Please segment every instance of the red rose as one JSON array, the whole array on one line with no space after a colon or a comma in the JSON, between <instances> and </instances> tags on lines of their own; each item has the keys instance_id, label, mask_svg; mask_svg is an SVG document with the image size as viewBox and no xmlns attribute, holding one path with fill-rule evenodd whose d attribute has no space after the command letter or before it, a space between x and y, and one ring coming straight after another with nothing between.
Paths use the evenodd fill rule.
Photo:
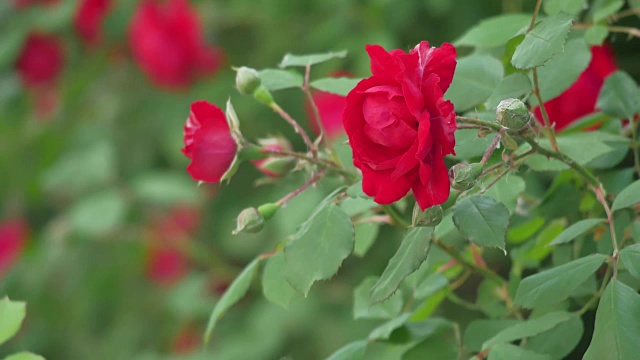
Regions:
<instances>
[{"instance_id":1,"label":"red rose","mask_svg":"<svg viewBox=\"0 0 640 360\"><path fill-rule=\"evenodd\" d=\"M61 71L64 59L63 58L62 48L57 38L45 34L31 33L28 37L16 64L17 69L24 84L29 87L33 87L41 85L49 85L55 81Z\"/></svg>"},{"instance_id":2,"label":"red rose","mask_svg":"<svg viewBox=\"0 0 640 360\"><path fill-rule=\"evenodd\" d=\"M0 223L0 276L2 276L17 260L22 252L28 236L28 228L26 223L21 219L9 219Z\"/></svg>"},{"instance_id":3,"label":"red rose","mask_svg":"<svg viewBox=\"0 0 640 360\"><path fill-rule=\"evenodd\" d=\"M111 4L111 0L82 0L76 13L74 21L75 28L79 35L86 44L93 45L100 41L100 31L102 23L110 8Z\"/></svg>"},{"instance_id":4,"label":"red rose","mask_svg":"<svg viewBox=\"0 0 640 360\"><path fill-rule=\"evenodd\" d=\"M561 130L576 120L580 118L596 111L595 107L599 93L603 85L605 79L611 74L617 70L617 68L613 54L611 50L608 46L595 46L591 48L592 58L588 66L579 77L574 84L557 97L544 103L550 122L555 124L556 130ZM540 108L536 107L533 111L536 118L540 123L544 123L541 113Z\"/></svg>"},{"instance_id":5,"label":"red rose","mask_svg":"<svg viewBox=\"0 0 640 360\"><path fill-rule=\"evenodd\" d=\"M184 128L184 139L185 147L181 150L192 162L187 166L187 170L194 180L213 183L218 182L230 167L236 155L237 145L231 134L225 115L218 107L205 101L198 101L191 104L191 111Z\"/></svg>"},{"instance_id":6,"label":"red rose","mask_svg":"<svg viewBox=\"0 0 640 360\"><path fill-rule=\"evenodd\" d=\"M363 191L379 204L389 204L401 199L411 189L421 209L443 203L449 196L450 188L448 173L444 160L445 155L454 153L456 123L453 103L443 100L443 95L451 83L456 65L456 49L446 42L441 48L430 48L428 42L423 41L407 54L403 50L386 51L380 46L366 46L371 60L372 76L359 82L347 96L343 121L353 152L354 165L363 172Z\"/></svg>"},{"instance_id":7,"label":"red rose","mask_svg":"<svg viewBox=\"0 0 640 360\"><path fill-rule=\"evenodd\" d=\"M200 23L195 13L190 7L186 0L170 0L165 3L152 0L146 0L140 6L133 17L130 28L130 43L134 57L147 75L159 85L170 87L183 87L188 85L199 75L206 75L215 73L220 68L223 61L223 53L215 47L208 47L204 40Z\"/></svg>"}]
</instances>

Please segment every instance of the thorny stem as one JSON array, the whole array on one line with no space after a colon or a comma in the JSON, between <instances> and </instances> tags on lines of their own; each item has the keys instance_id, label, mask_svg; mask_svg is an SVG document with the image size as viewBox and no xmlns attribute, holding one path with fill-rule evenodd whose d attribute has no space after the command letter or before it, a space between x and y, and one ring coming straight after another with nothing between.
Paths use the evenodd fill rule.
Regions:
<instances>
[{"instance_id":1,"label":"thorny stem","mask_svg":"<svg viewBox=\"0 0 640 360\"><path fill-rule=\"evenodd\" d=\"M550 141L553 150L557 152L560 151L557 144L554 131L551 127L549 117L540 93L540 89L538 79L537 68L533 68L532 71L534 85L534 89L533 91L538 101L541 112L545 126L545 130L546 134ZM540 3L540 1L537 2Z\"/></svg>"},{"instance_id":2,"label":"thorny stem","mask_svg":"<svg viewBox=\"0 0 640 360\"><path fill-rule=\"evenodd\" d=\"M541 6L542 0L537 0L533 15L528 29L527 32L528 33L534 28L537 16L539 12Z\"/></svg>"},{"instance_id":3,"label":"thorny stem","mask_svg":"<svg viewBox=\"0 0 640 360\"><path fill-rule=\"evenodd\" d=\"M296 152L285 151L271 150L262 150L263 153L278 157L290 157L295 158L306 161L313 164L329 169L338 173L346 177L351 181L356 181L357 176L351 172L341 167L333 161L319 158L313 158L304 154Z\"/></svg>"},{"instance_id":4,"label":"thorny stem","mask_svg":"<svg viewBox=\"0 0 640 360\"><path fill-rule=\"evenodd\" d=\"M298 122L294 119L276 103L273 102L268 106L277 113L294 128L295 132L299 134L302 138L308 148L311 152L314 159L318 158L317 157L317 150L315 146L304 129L300 126Z\"/></svg>"},{"instance_id":5,"label":"thorny stem","mask_svg":"<svg viewBox=\"0 0 640 360\"><path fill-rule=\"evenodd\" d=\"M585 178L590 185L594 188L598 188L600 186L600 182L585 168L576 162L572 159L561 153L543 148L531 138L523 138L537 153L550 157L554 158L563 162L569 166Z\"/></svg>"},{"instance_id":6,"label":"thorny stem","mask_svg":"<svg viewBox=\"0 0 640 360\"><path fill-rule=\"evenodd\" d=\"M640 15L640 8L632 8L620 12L616 14L612 15L608 18L608 21L613 22L615 22L625 17L636 15Z\"/></svg>"},{"instance_id":7,"label":"thorny stem","mask_svg":"<svg viewBox=\"0 0 640 360\"><path fill-rule=\"evenodd\" d=\"M619 251L615 229L614 222L613 213L606 200L605 193L603 186L600 183L599 187L594 187L593 190L595 194L597 199L603 207L607 216L607 222L609 223L609 227L613 249L613 253L612 257L613 263L613 278L617 278L617 264L619 255Z\"/></svg>"},{"instance_id":8,"label":"thorny stem","mask_svg":"<svg viewBox=\"0 0 640 360\"><path fill-rule=\"evenodd\" d=\"M610 32L619 33L626 33L629 37L633 37L640 38L640 29L632 27L616 26L607 26L607 30ZM594 24L589 24L579 23L572 26L573 29L586 29L590 28L594 26Z\"/></svg>"},{"instance_id":9,"label":"thorny stem","mask_svg":"<svg viewBox=\"0 0 640 360\"><path fill-rule=\"evenodd\" d=\"M486 165L486 164L501 140L504 129L501 129L499 133L495 136L492 142L484 154L480 162L482 166Z\"/></svg>"},{"instance_id":10,"label":"thorny stem","mask_svg":"<svg viewBox=\"0 0 640 360\"><path fill-rule=\"evenodd\" d=\"M511 164L515 164L516 162L521 160L535 153L535 149L532 148L524 153L514 156L506 161L501 162L493 165L487 168L482 172L481 176L483 176L494 171L499 169L504 166L511 166Z\"/></svg>"},{"instance_id":11,"label":"thorny stem","mask_svg":"<svg viewBox=\"0 0 640 360\"><path fill-rule=\"evenodd\" d=\"M479 194L482 195L484 194L499 181L510 172L510 168L507 168L494 179L484 188L481 190Z\"/></svg>"},{"instance_id":12,"label":"thorny stem","mask_svg":"<svg viewBox=\"0 0 640 360\"><path fill-rule=\"evenodd\" d=\"M490 129L498 132L503 129L502 126L495 122L483 120L476 118L457 116L456 118L456 122L464 124L468 124L475 125Z\"/></svg>"},{"instance_id":13,"label":"thorny stem","mask_svg":"<svg viewBox=\"0 0 640 360\"><path fill-rule=\"evenodd\" d=\"M320 180L325 175L327 170L326 169L317 173L301 186L299 188L288 194L275 203L280 206L284 206L292 199Z\"/></svg>"}]
</instances>

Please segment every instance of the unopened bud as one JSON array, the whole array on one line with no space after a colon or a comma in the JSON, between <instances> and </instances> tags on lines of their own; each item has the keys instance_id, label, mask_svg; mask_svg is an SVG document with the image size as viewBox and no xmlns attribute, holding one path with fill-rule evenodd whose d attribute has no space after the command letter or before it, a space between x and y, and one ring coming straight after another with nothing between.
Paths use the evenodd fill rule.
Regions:
<instances>
[{"instance_id":1,"label":"unopened bud","mask_svg":"<svg viewBox=\"0 0 640 360\"><path fill-rule=\"evenodd\" d=\"M259 102L265 105L270 106L274 103L273 97L268 89L262 85L261 85L257 87L253 93L254 98Z\"/></svg>"},{"instance_id":2,"label":"unopened bud","mask_svg":"<svg viewBox=\"0 0 640 360\"><path fill-rule=\"evenodd\" d=\"M477 180L481 174L483 169L482 164L478 163L469 164L465 163L459 163L450 168L449 174L451 181L451 185L454 189L458 190L463 191L470 189L476 184Z\"/></svg>"},{"instance_id":3,"label":"unopened bud","mask_svg":"<svg viewBox=\"0 0 640 360\"><path fill-rule=\"evenodd\" d=\"M245 95L249 95L253 94L256 89L261 85L261 80L257 71L254 69L243 66L237 69L236 78L236 87L241 94Z\"/></svg>"},{"instance_id":4,"label":"unopened bud","mask_svg":"<svg viewBox=\"0 0 640 360\"><path fill-rule=\"evenodd\" d=\"M272 156L274 157L268 157L252 162L257 169L265 175L269 177L276 178L281 177L289 173L296 162L292 158L278 157ZM285 151L291 151L291 145L285 138L279 137L273 137L275 138L262 139L258 140L261 146L260 150L263 154L272 151L280 152Z\"/></svg>"},{"instance_id":5,"label":"unopened bud","mask_svg":"<svg viewBox=\"0 0 640 360\"><path fill-rule=\"evenodd\" d=\"M422 211L418 204L416 203L413 210L412 225L415 227L421 227L434 226L438 225L441 221L443 216L443 208L439 205L432 206Z\"/></svg>"},{"instance_id":6,"label":"unopened bud","mask_svg":"<svg viewBox=\"0 0 640 360\"><path fill-rule=\"evenodd\" d=\"M276 203L267 203L258 207L258 212L262 215L265 220L268 220L272 218L280 207L281 206Z\"/></svg>"},{"instance_id":7,"label":"unopened bud","mask_svg":"<svg viewBox=\"0 0 640 360\"><path fill-rule=\"evenodd\" d=\"M505 128L511 131L516 132L522 130L530 121L532 117L526 105L519 99L510 98L500 102L496 110L496 116L499 123Z\"/></svg>"},{"instance_id":8,"label":"unopened bud","mask_svg":"<svg viewBox=\"0 0 640 360\"><path fill-rule=\"evenodd\" d=\"M235 235L241 233L256 233L260 231L263 227L265 222L265 217L255 208L251 207L245 209L241 211L237 218L237 225L236 229L232 233Z\"/></svg>"}]
</instances>

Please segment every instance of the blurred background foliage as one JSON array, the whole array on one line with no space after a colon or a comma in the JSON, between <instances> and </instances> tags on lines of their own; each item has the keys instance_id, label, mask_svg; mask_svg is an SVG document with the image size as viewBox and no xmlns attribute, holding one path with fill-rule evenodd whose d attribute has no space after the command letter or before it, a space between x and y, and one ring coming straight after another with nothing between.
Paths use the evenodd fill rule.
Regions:
<instances>
[{"instance_id":1,"label":"blurred background foliage","mask_svg":"<svg viewBox=\"0 0 640 360\"><path fill-rule=\"evenodd\" d=\"M365 44L379 44L387 48L409 49L423 39L436 45L454 40L481 19L504 12L532 11L533 0L213 0L191 1L201 19L207 42L221 48L227 60L215 76L203 76L186 88L174 89L155 86L139 69L129 54L128 28L137 0L118 0L103 24L104 41L96 46L85 46L73 29L77 1L62 0L56 5L38 5L18 10L5 0L0 6L0 219L23 219L29 235L19 258L0 275L0 294L28 302L26 325L19 336L0 349L0 356L27 349L51 359L141 359L206 358L233 359L321 359L349 341L365 337L377 321L352 319L352 291L367 274L380 273L394 247L390 240L400 235L386 226L366 258L349 257L336 279L315 286L309 297L294 296L288 311L264 300L259 284L219 324L208 352L198 349L205 322L218 296L248 261L291 234L327 192L322 186L298 197L257 235L231 235L236 215L241 209L277 199L303 182L301 175L279 187L267 184L254 191L254 183L262 174L245 163L229 185L196 185L184 170L188 160L181 153L182 129L192 101L204 99L222 106L230 96L240 117L243 132L249 140L275 133L294 139L289 128L273 112L235 91L233 66L275 67L285 53L299 54L348 49L349 57L313 67L313 79L344 69L361 78L369 74ZM39 95L22 85L14 64L26 32L38 29L57 36L63 45L64 57L62 74L49 94L53 109L44 116L37 111ZM640 70L633 62L638 42L621 41L615 43L619 66L638 78ZM302 92L296 89L277 93L276 100L297 119L305 118ZM471 315L459 309L448 317L471 320Z\"/></svg>"}]
</instances>

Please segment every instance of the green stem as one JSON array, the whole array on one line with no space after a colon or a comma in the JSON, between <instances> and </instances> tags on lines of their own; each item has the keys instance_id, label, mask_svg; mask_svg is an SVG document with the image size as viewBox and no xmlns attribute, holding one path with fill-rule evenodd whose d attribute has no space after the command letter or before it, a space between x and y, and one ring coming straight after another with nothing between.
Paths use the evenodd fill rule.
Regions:
<instances>
[{"instance_id":1,"label":"green stem","mask_svg":"<svg viewBox=\"0 0 640 360\"><path fill-rule=\"evenodd\" d=\"M451 257L464 267L481 275L487 279L494 282L500 286L506 286L506 282L504 279L488 268L480 267L472 263L465 259L462 255L452 248L447 246L438 240L433 241L438 247L444 251Z\"/></svg>"},{"instance_id":2,"label":"green stem","mask_svg":"<svg viewBox=\"0 0 640 360\"><path fill-rule=\"evenodd\" d=\"M577 311L577 314L581 316L589 310L599 299L602 295L610 279L612 267L608 266L602 281L602 283L598 291L582 308Z\"/></svg>"},{"instance_id":3,"label":"green stem","mask_svg":"<svg viewBox=\"0 0 640 360\"><path fill-rule=\"evenodd\" d=\"M303 192L312 185L322 179L326 173L327 169L317 173L301 186L292 192L286 195L275 203L279 206L284 206L292 199Z\"/></svg>"},{"instance_id":4,"label":"green stem","mask_svg":"<svg viewBox=\"0 0 640 360\"><path fill-rule=\"evenodd\" d=\"M527 32L528 33L534 28L536 19L541 7L542 0L537 0L533 15L528 29Z\"/></svg>"},{"instance_id":5,"label":"green stem","mask_svg":"<svg viewBox=\"0 0 640 360\"><path fill-rule=\"evenodd\" d=\"M406 229L411 226L410 225L409 223L405 221L392 205L381 205L382 208L392 220L394 224L395 225L404 229Z\"/></svg>"},{"instance_id":6,"label":"green stem","mask_svg":"<svg viewBox=\"0 0 640 360\"><path fill-rule=\"evenodd\" d=\"M498 132L502 130L502 126L495 122L483 120L480 119L467 117L457 116L456 118L456 122L458 123L475 125L480 126L494 130Z\"/></svg>"},{"instance_id":7,"label":"green stem","mask_svg":"<svg viewBox=\"0 0 640 360\"><path fill-rule=\"evenodd\" d=\"M337 164L330 160L319 158L314 158L301 153L295 152L286 151L270 150L262 150L263 153L271 155L277 157L289 157L298 159L303 160L308 162L333 171L340 174L344 176L352 182L357 180L358 176L355 174L341 167Z\"/></svg>"},{"instance_id":8,"label":"green stem","mask_svg":"<svg viewBox=\"0 0 640 360\"><path fill-rule=\"evenodd\" d=\"M533 92L537 98L545 126L545 131L546 135L549 139L553 150L560 153L555 136L555 133L550 124L550 120L540 93L540 89L538 79L537 68L533 68L532 71L534 86ZM538 5L540 2L538 0Z\"/></svg>"},{"instance_id":9,"label":"green stem","mask_svg":"<svg viewBox=\"0 0 640 360\"><path fill-rule=\"evenodd\" d=\"M315 146L304 129L300 126L298 122L294 119L276 103L272 102L269 106L272 110L279 114L282 118L292 126L297 134L299 134L310 151L311 151L313 158L317 158L317 150Z\"/></svg>"}]
</instances>

